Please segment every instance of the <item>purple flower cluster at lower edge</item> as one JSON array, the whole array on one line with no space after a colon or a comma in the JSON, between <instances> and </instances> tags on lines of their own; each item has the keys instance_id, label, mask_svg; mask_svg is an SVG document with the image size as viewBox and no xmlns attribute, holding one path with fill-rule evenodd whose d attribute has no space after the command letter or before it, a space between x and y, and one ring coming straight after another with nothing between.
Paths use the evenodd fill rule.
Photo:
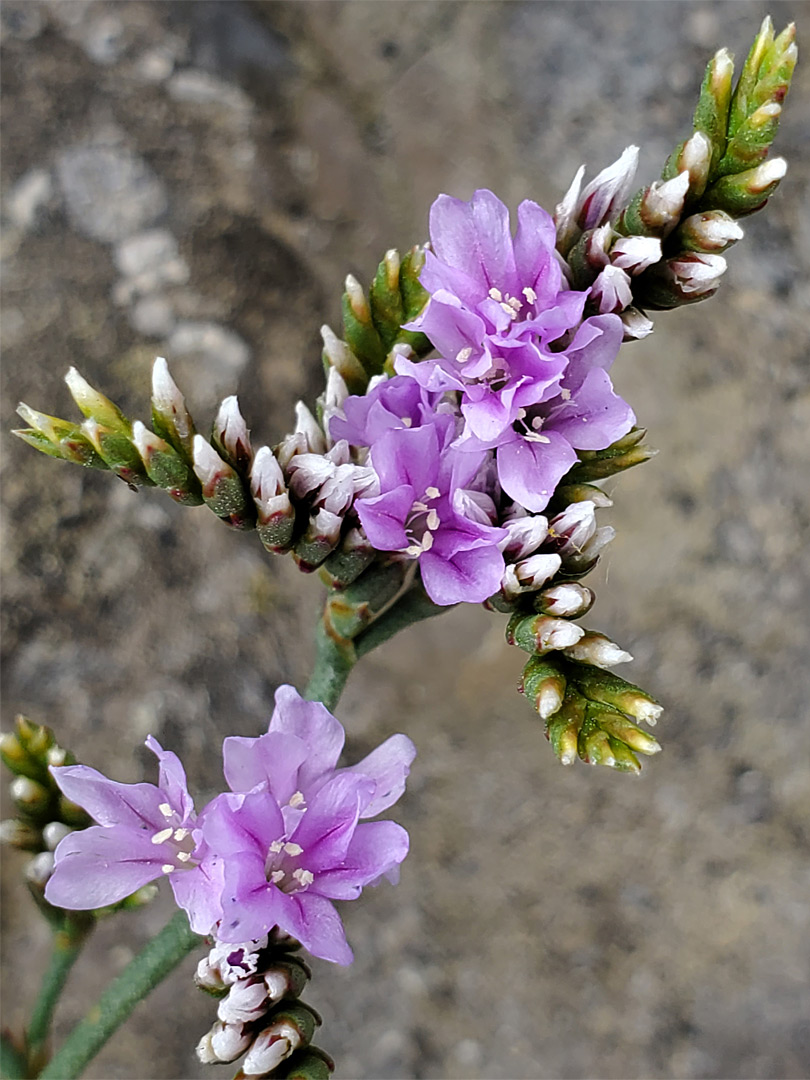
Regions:
<instances>
[{"instance_id":1,"label":"purple flower cluster at lower edge","mask_svg":"<svg viewBox=\"0 0 810 1080\"><path fill-rule=\"evenodd\" d=\"M261 939L274 926L297 938L314 956L346 965L354 958L332 901L358 898L363 888L385 877L395 883L409 843L405 829L391 821L366 821L391 807L402 794L416 748L405 735L394 735L354 767L335 768L344 743L344 729L322 704L303 700L291 686L280 687L268 732L259 738L228 737L223 745L224 771L230 791L216 797L196 815L180 760L150 737L146 742L161 764L158 785L116 783L91 768L79 765L51 769L63 793L93 816L98 825L69 834L56 849L54 871L46 887L46 899L57 907L88 910L116 903L150 881L167 875L179 906L187 912L192 929L226 943Z\"/></svg>"},{"instance_id":2,"label":"purple flower cluster at lower edge","mask_svg":"<svg viewBox=\"0 0 810 1080\"><path fill-rule=\"evenodd\" d=\"M420 280L431 296L423 314L406 328L424 333L440 355L417 363L402 354L395 360L396 377L374 383L364 397L348 397L330 423L330 436L347 441L361 460L369 462L380 479L380 493L360 495L354 507L373 546L418 561L426 590L437 605L482 601L497 591L504 577L505 520L544 511L561 479L578 460L577 450L602 450L629 431L636 420L630 406L614 392L608 372L622 343L623 326L617 315L583 316L589 291L569 290L562 261L555 254L555 222L538 204L526 200L519 206L517 234L511 235L508 209L491 191L478 190L468 202L440 195L430 214L431 245Z\"/></svg>"}]
</instances>

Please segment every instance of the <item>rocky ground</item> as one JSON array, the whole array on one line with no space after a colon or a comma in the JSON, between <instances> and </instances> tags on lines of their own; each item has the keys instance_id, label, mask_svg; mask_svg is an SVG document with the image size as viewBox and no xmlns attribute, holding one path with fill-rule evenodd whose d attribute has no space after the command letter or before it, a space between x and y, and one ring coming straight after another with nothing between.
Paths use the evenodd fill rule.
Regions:
<instances>
[{"instance_id":1,"label":"rocky ground","mask_svg":"<svg viewBox=\"0 0 810 1080\"><path fill-rule=\"evenodd\" d=\"M662 454L614 484L617 538L603 564L592 622L636 655L629 675L665 701L661 754L638 779L556 763L530 710L514 689L522 658L503 643L503 618L474 610L456 611L403 635L363 662L338 709L358 757L392 731L407 730L420 750L409 793L396 816L411 829L412 850L399 888L381 887L344 911L357 962L346 971L318 964L310 998L325 1016L321 1042L337 1056L339 1078L804 1077L810 1066L808 909L810 822L808 499L808 72L800 65L777 146L792 164L782 189L731 256L727 281L712 303L658 318L655 336L625 349L616 377ZM595 171L638 141L646 180L685 133L704 63L720 43L742 55L767 9L779 25L807 13L800 3L316 2L8 0L3 4L3 427L7 433L19 398L50 413L73 415L62 375L72 363L133 415L146 417L151 358L164 353L204 427L220 397L237 389L257 443L274 442L289 426L293 401L319 392L319 324L338 321L340 282L348 270L367 280L385 248L425 239L427 210L439 190L465 197L487 185L513 205L528 195L551 208L583 160ZM153 775L142 741L150 730L181 755L200 794L217 790L222 736L263 731L276 684L305 681L320 587L211 516L39 456L4 434L4 727L18 711L53 725L81 759L125 781ZM197 1065L192 1048L213 1017L210 1003L190 987L191 958L136 1014L86 1073L91 1079L229 1076ZM4 878L4 1023L23 1022L47 954L47 932L24 898L21 857L7 856ZM73 976L56 1027L63 1037L106 981L168 917L165 897L142 913L102 925Z\"/></svg>"}]
</instances>

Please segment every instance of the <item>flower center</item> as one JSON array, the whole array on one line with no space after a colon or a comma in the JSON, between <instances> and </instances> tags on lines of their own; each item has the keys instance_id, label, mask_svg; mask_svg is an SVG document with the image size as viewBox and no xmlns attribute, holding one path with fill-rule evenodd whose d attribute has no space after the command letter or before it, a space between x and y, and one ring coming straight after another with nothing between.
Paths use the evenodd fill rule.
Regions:
<instances>
[{"instance_id":1,"label":"flower center","mask_svg":"<svg viewBox=\"0 0 810 1080\"><path fill-rule=\"evenodd\" d=\"M430 550L434 542L434 533L439 527L441 520L436 509L428 504L440 497L440 490L434 486L428 486L425 491L423 499L414 501L404 524L406 532L411 542L404 550L406 554L417 557L422 553Z\"/></svg>"},{"instance_id":2,"label":"flower center","mask_svg":"<svg viewBox=\"0 0 810 1080\"><path fill-rule=\"evenodd\" d=\"M192 858L196 845L191 830L183 825L180 815L167 803L161 803L158 808L161 814L166 820L166 827L153 834L150 841L161 849L161 854L167 860L161 867L163 873L167 875L177 870L194 868L198 863Z\"/></svg>"},{"instance_id":3,"label":"flower center","mask_svg":"<svg viewBox=\"0 0 810 1080\"><path fill-rule=\"evenodd\" d=\"M297 864L304 853L303 848L294 842L279 839L270 843L265 863L265 879L287 894L305 890L314 880L313 873Z\"/></svg>"}]
</instances>

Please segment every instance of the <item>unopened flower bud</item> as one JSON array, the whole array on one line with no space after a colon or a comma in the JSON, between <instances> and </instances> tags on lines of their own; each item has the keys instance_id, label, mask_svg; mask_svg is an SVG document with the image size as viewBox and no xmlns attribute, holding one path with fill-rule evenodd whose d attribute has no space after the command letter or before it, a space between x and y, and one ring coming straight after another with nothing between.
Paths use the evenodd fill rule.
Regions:
<instances>
[{"instance_id":1,"label":"unopened flower bud","mask_svg":"<svg viewBox=\"0 0 810 1080\"><path fill-rule=\"evenodd\" d=\"M311 1046L292 1055L275 1074L284 1080L328 1080L335 1068L334 1061L319 1048Z\"/></svg>"},{"instance_id":2,"label":"unopened flower bud","mask_svg":"<svg viewBox=\"0 0 810 1080\"><path fill-rule=\"evenodd\" d=\"M231 395L222 401L213 424L212 433L212 442L219 453L234 469L244 475L249 471L253 455L248 428L239 408L237 396Z\"/></svg>"},{"instance_id":3,"label":"unopened flower bud","mask_svg":"<svg viewBox=\"0 0 810 1080\"><path fill-rule=\"evenodd\" d=\"M619 314L624 327L624 341L637 340L643 339L653 332L654 326L653 322L637 308L629 307Z\"/></svg>"},{"instance_id":4,"label":"unopened flower bud","mask_svg":"<svg viewBox=\"0 0 810 1080\"><path fill-rule=\"evenodd\" d=\"M537 711L541 719L548 720L562 705L566 687L566 678L558 664L549 658L533 655L524 668L518 690L524 694Z\"/></svg>"},{"instance_id":5,"label":"unopened flower bud","mask_svg":"<svg viewBox=\"0 0 810 1080\"><path fill-rule=\"evenodd\" d=\"M307 1046L311 1041L318 1021L312 1010L299 1003L279 1010L274 1014L273 1022L257 1036L243 1063L242 1070L244 1077L261 1077L270 1072L300 1047Z\"/></svg>"},{"instance_id":6,"label":"unopened flower bud","mask_svg":"<svg viewBox=\"0 0 810 1080\"><path fill-rule=\"evenodd\" d=\"M663 180L671 180L686 171L689 175L688 200L696 200L703 194L708 179L712 155L712 142L703 131L697 130L668 159L662 174Z\"/></svg>"},{"instance_id":7,"label":"unopened flower bud","mask_svg":"<svg viewBox=\"0 0 810 1080\"><path fill-rule=\"evenodd\" d=\"M604 731L609 735L630 747L634 752L650 755L660 752L661 746L654 738L629 720L622 714L602 705L595 703L590 703L586 710L586 718L591 719Z\"/></svg>"},{"instance_id":8,"label":"unopened flower bud","mask_svg":"<svg viewBox=\"0 0 810 1080\"><path fill-rule=\"evenodd\" d=\"M586 701L575 691L567 689L562 705L548 720L546 733L554 751L562 764L568 766L573 765L577 758L579 733L584 719Z\"/></svg>"},{"instance_id":9,"label":"unopened flower bud","mask_svg":"<svg viewBox=\"0 0 810 1080\"><path fill-rule=\"evenodd\" d=\"M84 416L95 420L99 424L113 432L130 435L130 423L116 405L92 387L75 368L71 367L65 377L71 395Z\"/></svg>"},{"instance_id":10,"label":"unopened flower bud","mask_svg":"<svg viewBox=\"0 0 810 1080\"><path fill-rule=\"evenodd\" d=\"M228 1063L234 1061L245 1052L253 1040L252 1032L245 1030L241 1024L226 1024L218 1021L205 1036L201 1039L196 1048L196 1054L202 1064L211 1064Z\"/></svg>"},{"instance_id":11,"label":"unopened flower bud","mask_svg":"<svg viewBox=\"0 0 810 1080\"><path fill-rule=\"evenodd\" d=\"M224 1023L232 1024L237 1023L249 1023L257 1019L267 1011L266 1004L268 993L267 988L262 980L251 980L236 981L231 987L227 995L220 1001L217 1011L218 1019Z\"/></svg>"},{"instance_id":12,"label":"unopened flower bud","mask_svg":"<svg viewBox=\"0 0 810 1080\"><path fill-rule=\"evenodd\" d=\"M613 246L610 252L610 260L613 265L625 271L631 275L636 275L662 258L661 240L657 237L630 236L618 240Z\"/></svg>"},{"instance_id":13,"label":"unopened flower bud","mask_svg":"<svg viewBox=\"0 0 810 1080\"><path fill-rule=\"evenodd\" d=\"M508 622L506 633L506 640L510 645L514 645L529 653L541 655L552 650L565 649L572 646L582 638L584 631L580 626L567 620L544 615L527 615L517 611Z\"/></svg>"},{"instance_id":14,"label":"unopened flower bud","mask_svg":"<svg viewBox=\"0 0 810 1080\"><path fill-rule=\"evenodd\" d=\"M305 439L307 449L303 452L322 454L326 451L326 446L323 432L315 417L303 402L299 400L295 407L296 422L295 427L295 434L302 434Z\"/></svg>"},{"instance_id":15,"label":"unopened flower bud","mask_svg":"<svg viewBox=\"0 0 810 1080\"><path fill-rule=\"evenodd\" d=\"M0 842L21 850L39 852L43 841L41 831L30 822L15 818L0 821Z\"/></svg>"},{"instance_id":16,"label":"unopened flower bud","mask_svg":"<svg viewBox=\"0 0 810 1080\"><path fill-rule=\"evenodd\" d=\"M275 962L264 972L263 977L268 996L268 1001L272 1006L286 997L295 998L299 997L307 984L311 974L306 964L299 959Z\"/></svg>"},{"instance_id":17,"label":"unopened flower bud","mask_svg":"<svg viewBox=\"0 0 810 1080\"><path fill-rule=\"evenodd\" d=\"M113 471L132 488L143 486L153 486L140 455L131 438L131 431L124 432L101 424L91 416L82 422L81 428L82 434L92 443L93 447L109 468Z\"/></svg>"},{"instance_id":18,"label":"unopened flower bud","mask_svg":"<svg viewBox=\"0 0 810 1080\"><path fill-rule=\"evenodd\" d=\"M604 169L587 185L578 201L577 223L584 231L600 225L614 217L623 207L631 190L638 163L638 147L630 146L625 149L620 158Z\"/></svg>"},{"instance_id":19,"label":"unopened flower bud","mask_svg":"<svg viewBox=\"0 0 810 1080\"><path fill-rule=\"evenodd\" d=\"M54 851L63 838L70 834L73 830L70 826L59 821L51 821L44 826L42 832L42 838L46 847L51 851Z\"/></svg>"},{"instance_id":20,"label":"unopened flower bud","mask_svg":"<svg viewBox=\"0 0 810 1080\"><path fill-rule=\"evenodd\" d=\"M167 442L189 462L192 457L195 428L191 416L186 407L184 398L170 374L166 360L161 356L155 360L152 376L152 425L156 433Z\"/></svg>"},{"instance_id":21,"label":"unopened flower bud","mask_svg":"<svg viewBox=\"0 0 810 1080\"><path fill-rule=\"evenodd\" d=\"M620 663L631 661L633 657L605 636L597 632L587 631L576 643L564 649L565 655L582 663L591 664L601 668L608 668Z\"/></svg>"},{"instance_id":22,"label":"unopened flower bud","mask_svg":"<svg viewBox=\"0 0 810 1080\"><path fill-rule=\"evenodd\" d=\"M718 51L707 66L697 107L694 116L694 127L706 135L711 145L710 175L712 175L725 149L734 69L733 60L727 49L723 48Z\"/></svg>"},{"instance_id":23,"label":"unopened flower bud","mask_svg":"<svg viewBox=\"0 0 810 1080\"><path fill-rule=\"evenodd\" d=\"M291 543L295 524L295 511L291 504L280 465L276 457L268 447L262 447L256 454L251 469L250 488L257 511L257 531L261 541L267 550L278 553L288 550Z\"/></svg>"},{"instance_id":24,"label":"unopened flower bud","mask_svg":"<svg viewBox=\"0 0 810 1080\"><path fill-rule=\"evenodd\" d=\"M563 618L578 618L585 614L594 603L595 595L592 590L577 583L571 582L566 582L544 590L535 597L534 604L535 609L539 612Z\"/></svg>"},{"instance_id":25,"label":"unopened flower bud","mask_svg":"<svg viewBox=\"0 0 810 1080\"><path fill-rule=\"evenodd\" d=\"M617 224L617 230L627 236L638 235L665 237L677 224L683 209L690 182L689 172L684 170L677 176L665 181L657 181L635 196Z\"/></svg>"},{"instance_id":26,"label":"unopened flower bud","mask_svg":"<svg viewBox=\"0 0 810 1080\"><path fill-rule=\"evenodd\" d=\"M596 278L592 286L590 298L601 314L617 314L624 310L632 304L633 296L629 275L622 269L614 265L607 265Z\"/></svg>"},{"instance_id":27,"label":"unopened flower bud","mask_svg":"<svg viewBox=\"0 0 810 1080\"><path fill-rule=\"evenodd\" d=\"M743 238L744 232L737 222L722 210L712 210L690 216L679 227L676 238L677 242L684 250L716 254L724 251L734 243Z\"/></svg>"},{"instance_id":28,"label":"unopened flower bud","mask_svg":"<svg viewBox=\"0 0 810 1080\"><path fill-rule=\"evenodd\" d=\"M241 480L236 471L220 457L211 445L199 435L195 435L193 442L193 469L201 484L203 499L216 515L235 528L244 529L253 527L254 516L252 503L249 503Z\"/></svg>"},{"instance_id":29,"label":"unopened flower bud","mask_svg":"<svg viewBox=\"0 0 810 1080\"><path fill-rule=\"evenodd\" d=\"M786 174L787 164L784 158L777 157L765 161L756 167L736 174L724 176L710 187L705 194L702 204L705 209L723 209L735 218L753 212L763 207Z\"/></svg>"},{"instance_id":30,"label":"unopened flower bud","mask_svg":"<svg viewBox=\"0 0 810 1080\"><path fill-rule=\"evenodd\" d=\"M358 359L346 343L337 337L328 325L320 327L323 341L323 358L329 367L339 372L351 392L357 394L361 394L365 392L368 381L368 375Z\"/></svg>"},{"instance_id":31,"label":"unopened flower bud","mask_svg":"<svg viewBox=\"0 0 810 1080\"><path fill-rule=\"evenodd\" d=\"M662 706L653 698L639 687L610 672L598 669L589 665L571 666L569 668L569 677L576 685L582 694L591 700L604 703L637 720L654 726L663 711Z\"/></svg>"},{"instance_id":32,"label":"unopened flower bud","mask_svg":"<svg viewBox=\"0 0 810 1080\"><path fill-rule=\"evenodd\" d=\"M148 476L157 486L167 491L174 500L184 505L200 505L203 501L200 491L200 485L193 471L182 456L167 442L146 428L141 422L136 420L132 428L132 441L141 457Z\"/></svg>"},{"instance_id":33,"label":"unopened flower bud","mask_svg":"<svg viewBox=\"0 0 810 1080\"><path fill-rule=\"evenodd\" d=\"M605 492L595 485L584 483L577 484L567 484L556 489L555 496L555 502L557 498L561 504L568 504L589 501L593 503L596 508L609 508L613 506L613 502Z\"/></svg>"},{"instance_id":34,"label":"unopened flower bud","mask_svg":"<svg viewBox=\"0 0 810 1080\"><path fill-rule=\"evenodd\" d=\"M614 767L617 762L611 746L611 741L607 733L599 729L590 731L584 726L580 731L578 741L578 755L587 764Z\"/></svg>"},{"instance_id":35,"label":"unopened flower bud","mask_svg":"<svg viewBox=\"0 0 810 1080\"><path fill-rule=\"evenodd\" d=\"M48 788L28 776L17 776L12 782L9 789L12 798L19 807L29 814L38 816L47 809L50 804L52 796Z\"/></svg>"},{"instance_id":36,"label":"unopened flower bud","mask_svg":"<svg viewBox=\"0 0 810 1080\"><path fill-rule=\"evenodd\" d=\"M374 560L376 551L360 528L353 528L348 531L339 547L328 557L321 569L321 575L331 588L342 589L353 583Z\"/></svg>"},{"instance_id":37,"label":"unopened flower bud","mask_svg":"<svg viewBox=\"0 0 810 1080\"><path fill-rule=\"evenodd\" d=\"M344 334L348 345L361 362L367 374L376 374L382 371L386 353L386 349L374 324L368 300L362 287L355 277L351 274L346 277L343 304Z\"/></svg>"},{"instance_id":38,"label":"unopened flower bud","mask_svg":"<svg viewBox=\"0 0 810 1080\"><path fill-rule=\"evenodd\" d=\"M579 227L576 222L577 211L582 181L585 171L584 163L578 170L569 188L561 201L555 208L554 217L557 233L557 249L563 256L567 256L571 248L576 241L580 231Z\"/></svg>"},{"instance_id":39,"label":"unopened flower bud","mask_svg":"<svg viewBox=\"0 0 810 1080\"><path fill-rule=\"evenodd\" d=\"M25 871L25 876L30 885L39 890L43 889L52 875L55 861L53 852L47 851L37 854L28 864Z\"/></svg>"},{"instance_id":40,"label":"unopened flower bud","mask_svg":"<svg viewBox=\"0 0 810 1080\"><path fill-rule=\"evenodd\" d=\"M306 572L310 572L318 567L334 549L339 541L343 518L325 509L318 509L316 513L310 517L308 526L304 534L295 546L293 555L300 569Z\"/></svg>"}]
</instances>

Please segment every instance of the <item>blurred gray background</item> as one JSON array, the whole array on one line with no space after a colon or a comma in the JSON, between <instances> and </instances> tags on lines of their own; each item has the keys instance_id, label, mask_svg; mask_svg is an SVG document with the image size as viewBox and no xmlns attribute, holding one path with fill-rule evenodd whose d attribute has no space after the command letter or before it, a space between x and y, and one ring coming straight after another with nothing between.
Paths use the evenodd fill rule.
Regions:
<instances>
[{"instance_id":1,"label":"blurred gray background","mask_svg":"<svg viewBox=\"0 0 810 1080\"><path fill-rule=\"evenodd\" d=\"M81 759L124 781L155 777L143 740L149 731L179 753L201 798L219 790L222 736L263 732L278 683L305 683L321 587L208 513L38 455L7 435L18 399L56 415L75 415L61 376L72 363L132 415L147 419L151 359L166 354L202 428L223 396L237 390L256 443L274 442L290 427L293 401L320 391L319 324L337 324L343 274L368 280L385 248L422 241L433 197L489 186L511 205L528 196L552 208L583 161L593 175L632 142L641 144L641 180L652 180L672 145L685 136L705 62L724 43L742 57L768 9L779 26L809 13L802 3L183 2L6 1L3 5L3 232L4 728L19 710L52 726ZM420 748L409 791L395 815L411 830L412 852L397 890L384 885L342 911L358 959L348 970L319 963L309 998L326 1020L320 1038L345 1078L807 1077L810 1066L808 906L810 822L808 499L808 58L799 67L776 148L790 159L788 177L764 214L749 220L719 295L707 305L659 316L653 337L625 348L614 375L661 455L612 484L616 538L597 576L598 603L586 622L618 639L637 659L622 673L652 690L668 707L658 730L666 750L637 779L555 762L536 717L514 690L524 657L503 643L503 617L465 608L406 633L363 662L339 707L355 759L392 732L406 730ZM191 958L137 1012L86 1073L93 1078L227 1077L233 1069L202 1069L192 1052L215 1010L190 984ZM24 1021L47 956L47 930L26 901L16 852L4 863L5 1024ZM74 974L56 1026L63 1037L105 984L170 914L165 895L149 910L103 923Z\"/></svg>"}]
</instances>

